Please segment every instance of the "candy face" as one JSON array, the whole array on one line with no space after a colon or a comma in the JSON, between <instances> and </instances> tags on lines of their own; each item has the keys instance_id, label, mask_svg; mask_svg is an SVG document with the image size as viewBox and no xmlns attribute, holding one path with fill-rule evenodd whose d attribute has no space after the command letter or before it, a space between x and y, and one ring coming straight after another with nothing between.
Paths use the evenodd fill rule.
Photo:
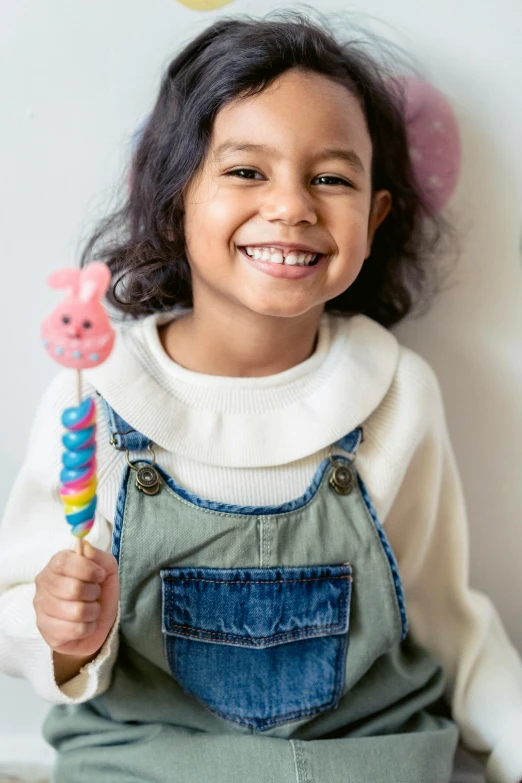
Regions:
<instances>
[{"instance_id":1,"label":"candy face","mask_svg":"<svg viewBox=\"0 0 522 783\"><path fill-rule=\"evenodd\" d=\"M82 270L69 268L58 270L49 277L48 282L51 287L68 289L66 297L42 323L41 338L45 348L50 356L61 365L73 369L82 369L97 366L107 359L113 347L115 335L106 312L101 302L101 298L106 292L110 283L111 275L107 266L94 261Z\"/></svg>"},{"instance_id":2,"label":"candy face","mask_svg":"<svg viewBox=\"0 0 522 783\"><path fill-rule=\"evenodd\" d=\"M68 315L73 311L67 300L57 309L64 314L58 317L56 309L51 316L42 323L41 335L43 343L50 357L63 366L73 369L85 369L99 365L108 358L114 344L114 335L107 316L103 310L103 319L99 316L95 319L77 312L72 315ZM86 327L86 323L93 323L92 327Z\"/></svg>"},{"instance_id":3,"label":"candy face","mask_svg":"<svg viewBox=\"0 0 522 783\"><path fill-rule=\"evenodd\" d=\"M78 406L65 409L62 415L62 423L66 429L62 441L66 449L62 456L63 469L60 474L60 496L63 503L66 519L72 530L73 535L83 538L93 526L97 500L96 489L97 485L96 472L95 440L96 424L96 407L92 397L87 397Z\"/></svg>"}]
</instances>

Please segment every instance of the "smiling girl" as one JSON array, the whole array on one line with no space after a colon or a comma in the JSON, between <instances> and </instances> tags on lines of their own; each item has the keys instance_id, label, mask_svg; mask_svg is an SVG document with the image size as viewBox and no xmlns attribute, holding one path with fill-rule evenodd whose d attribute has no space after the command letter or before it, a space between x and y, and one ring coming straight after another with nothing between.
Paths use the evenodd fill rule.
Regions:
<instances>
[{"instance_id":1,"label":"smiling girl","mask_svg":"<svg viewBox=\"0 0 522 783\"><path fill-rule=\"evenodd\" d=\"M429 228L424 197L412 173L401 101L372 58L301 16L288 14L276 20L227 19L216 22L185 47L169 66L133 158L130 194L121 212L105 221L85 249L83 261L104 259L114 275L109 302L132 317L119 326L114 353L104 365L85 373L99 409L99 512L82 557L70 549L57 487L61 449L58 413L75 402L69 375L59 374L43 398L32 432L28 455L8 504L1 534L0 658L6 671L27 678L38 693L53 703L43 733L57 752L54 783L116 783L126 781L198 783L448 783L459 734L470 749L489 753L487 779L512 783L522 778L522 665L489 599L468 588L467 515L437 379L425 359L400 344L389 329L433 293L428 291ZM153 490L139 485L137 469L147 463L155 480Z\"/></svg>"}]
</instances>

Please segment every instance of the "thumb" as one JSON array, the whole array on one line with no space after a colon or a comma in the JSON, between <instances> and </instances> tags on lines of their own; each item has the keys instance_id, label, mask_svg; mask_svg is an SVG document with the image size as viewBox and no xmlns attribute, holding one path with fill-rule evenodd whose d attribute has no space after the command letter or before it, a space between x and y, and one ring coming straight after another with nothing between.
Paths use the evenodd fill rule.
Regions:
<instances>
[{"instance_id":1,"label":"thumb","mask_svg":"<svg viewBox=\"0 0 522 783\"><path fill-rule=\"evenodd\" d=\"M83 543L83 556L90 560L94 561L98 565L105 569L106 577L112 575L117 574L118 570L118 564L114 556L110 553L94 547L89 542L84 540Z\"/></svg>"}]
</instances>

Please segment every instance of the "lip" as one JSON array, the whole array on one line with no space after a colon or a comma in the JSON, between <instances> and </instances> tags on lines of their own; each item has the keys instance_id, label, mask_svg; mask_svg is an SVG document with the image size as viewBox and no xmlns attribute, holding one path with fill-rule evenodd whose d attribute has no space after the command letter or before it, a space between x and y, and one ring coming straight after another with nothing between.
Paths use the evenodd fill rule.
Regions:
<instances>
[{"instance_id":1,"label":"lip","mask_svg":"<svg viewBox=\"0 0 522 783\"><path fill-rule=\"evenodd\" d=\"M299 279L313 275L323 268L327 262L327 256L321 254L315 266L303 266L278 264L271 262L258 260L248 256L245 249L239 247L238 249L243 258L245 258L249 264L264 273L274 277L286 279Z\"/></svg>"}]
</instances>

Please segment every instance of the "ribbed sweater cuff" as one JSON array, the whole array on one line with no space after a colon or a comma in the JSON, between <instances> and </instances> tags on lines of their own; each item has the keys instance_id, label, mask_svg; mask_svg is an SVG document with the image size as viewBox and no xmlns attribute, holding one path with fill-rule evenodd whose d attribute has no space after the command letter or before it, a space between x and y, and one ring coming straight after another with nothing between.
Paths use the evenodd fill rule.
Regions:
<instances>
[{"instance_id":1,"label":"ribbed sweater cuff","mask_svg":"<svg viewBox=\"0 0 522 783\"><path fill-rule=\"evenodd\" d=\"M119 645L119 624L120 612L119 608L115 623L96 658L82 668L76 676L60 686L56 683L54 671L52 650L39 633L32 605L32 596L34 592L34 585L21 585L16 588L16 600L12 600L8 606L2 607L2 621L8 632L9 644L0 644L0 669L9 675L26 679L32 686L37 695L45 700L54 704L71 704L84 702L103 692L108 688Z\"/></svg>"},{"instance_id":2,"label":"ribbed sweater cuff","mask_svg":"<svg viewBox=\"0 0 522 783\"><path fill-rule=\"evenodd\" d=\"M118 614L114 625L96 658L81 668L79 673L73 678L60 686L56 686L62 695L62 703L74 704L84 702L104 692L109 686L113 667L116 660L119 646L119 630L120 610L118 606Z\"/></svg>"}]
</instances>

